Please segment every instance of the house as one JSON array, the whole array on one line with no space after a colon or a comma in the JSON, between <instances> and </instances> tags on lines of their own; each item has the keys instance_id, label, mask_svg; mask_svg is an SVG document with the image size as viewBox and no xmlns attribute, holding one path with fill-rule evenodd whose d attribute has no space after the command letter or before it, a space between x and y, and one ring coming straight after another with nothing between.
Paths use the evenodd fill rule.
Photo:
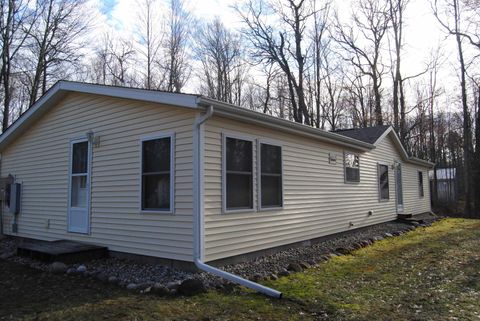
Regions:
<instances>
[{"instance_id":1,"label":"house","mask_svg":"<svg viewBox=\"0 0 480 321\"><path fill-rule=\"evenodd\" d=\"M4 234L43 240L65 239L104 245L116 254L126 253L160 258L181 264L204 263L220 264L247 255L252 255L329 235L396 219L398 213L418 214L430 211L429 185L423 182L432 163L408 156L394 131L389 126L328 132L199 96L61 81L56 84L0 136L1 178L12 177L15 191L21 189L19 207L6 201L2 215L2 230Z\"/></svg>"}]
</instances>

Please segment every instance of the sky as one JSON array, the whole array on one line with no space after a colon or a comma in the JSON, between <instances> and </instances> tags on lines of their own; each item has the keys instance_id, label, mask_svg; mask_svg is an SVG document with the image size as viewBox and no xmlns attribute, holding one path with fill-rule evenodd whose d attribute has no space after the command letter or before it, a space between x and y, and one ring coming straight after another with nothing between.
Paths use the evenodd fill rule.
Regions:
<instances>
[{"instance_id":1,"label":"sky","mask_svg":"<svg viewBox=\"0 0 480 321\"><path fill-rule=\"evenodd\" d=\"M405 42L402 60L402 70L404 77L416 74L425 69L432 51L440 46L446 58L446 63L439 76L442 81L448 83L456 80L455 69L456 57L453 39L445 41L446 37L432 13L429 0L410 0L404 19L405 23L404 37ZM89 0L94 23L92 27L95 35L102 35L105 31L110 30L120 36L131 37L137 17L138 4L136 0ZM239 30L242 26L238 16L232 6L240 0L197 0L195 1L185 1L186 6L199 20L208 21L213 19L217 16L230 28ZM337 9L342 19L347 19L352 9L352 3L356 0L333 0L333 4ZM159 0L164 6L169 0Z\"/></svg>"}]
</instances>

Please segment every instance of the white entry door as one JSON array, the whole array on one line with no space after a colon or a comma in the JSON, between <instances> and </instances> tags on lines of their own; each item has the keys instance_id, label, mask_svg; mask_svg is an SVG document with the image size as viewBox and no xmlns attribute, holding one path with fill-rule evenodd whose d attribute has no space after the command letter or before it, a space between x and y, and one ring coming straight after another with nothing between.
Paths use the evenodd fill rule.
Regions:
<instances>
[{"instance_id":1,"label":"white entry door","mask_svg":"<svg viewBox=\"0 0 480 321\"><path fill-rule=\"evenodd\" d=\"M91 150L89 142L86 140L77 140L71 142L70 154L69 187L68 216L68 232L89 233L89 220L90 198L90 156Z\"/></svg>"},{"instance_id":2,"label":"white entry door","mask_svg":"<svg viewBox=\"0 0 480 321\"><path fill-rule=\"evenodd\" d=\"M401 163L397 163L395 167L396 168L395 173L396 193L396 195L397 213L402 213L404 209L403 194L402 173Z\"/></svg>"}]
</instances>

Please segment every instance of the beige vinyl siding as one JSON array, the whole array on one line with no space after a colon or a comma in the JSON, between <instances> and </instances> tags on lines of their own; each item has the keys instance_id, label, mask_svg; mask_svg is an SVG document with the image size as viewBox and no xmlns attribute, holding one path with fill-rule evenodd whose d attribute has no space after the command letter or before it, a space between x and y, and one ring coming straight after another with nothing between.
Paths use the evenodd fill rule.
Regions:
<instances>
[{"instance_id":1,"label":"beige vinyl siding","mask_svg":"<svg viewBox=\"0 0 480 321\"><path fill-rule=\"evenodd\" d=\"M192 217L193 210L192 183L192 131L195 114L193 110L149 103L82 94L70 94L39 120L2 153L1 172L3 177L9 174L15 175L18 181L23 183L21 212L18 218L18 236L49 240L68 239L106 245L112 250L188 261L192 261ZM175 133L175 214L155 213L140 213L140 139L145 136L154 135L160 133ZM67 207L70 140L84 137L88 130L92 130L101 138L100 147L93 149L91 181L91 235L67 233ZM5 234L11 234L12 216L5 213L4 226ZM51 221L47 229L47 220Z\"/></svg>"},{"instance_id":2,"label":"beige vinyl siding","mask_svg":"<svg viewBox=\"0 0 480 321\"><path fill-rule=\"evenodd\" d=\"M396 160L401 160L401 156L394 146L392 139L388 136L380 142L375 150L365 153L360 153L360 184L344 183L343 152L352 150L289 134L215 116L205 124L205 245L206 261L214 260L305 240L396 219L395 183L393 170L389 167L390 200L379 202L377 174L377 162L392 164ZM284 208L276 210L256 211L237 213L222 213L222 133L261 139L273 140L282 146L284 191ZM256 176L254 174L254 203L256 208L258 203ZM335 165L329 163L329 153L336 155L337 160ZM405 203L412 207L412 198L409 193L405 198ZM254 156L256 160L256 144L254 144ZM369 210L373 211L373 216L368 215ZM410 175L405 179L410 183ZM258 171L255 162L254 172ZM419 189L415 185L415 193ZM429 198L426 191L425 199Z\"/></svg>"},{"instance_id":3,"label":"beige vinyl siding","mask_svg":"<svg viewBox=\"0 0 480 321\"><path fill-rule=\"evenodd\" d=\"M404 183L404 197L405 213L412 214L419 214L432 211L431 210L430 188L428 178L428 170L427 168L409 163L405 163L404 166L404 171L403 175ZM424 196L420 198L418 179L418 171L422 171L423 174Z\"/></svg>"}]
</instances>

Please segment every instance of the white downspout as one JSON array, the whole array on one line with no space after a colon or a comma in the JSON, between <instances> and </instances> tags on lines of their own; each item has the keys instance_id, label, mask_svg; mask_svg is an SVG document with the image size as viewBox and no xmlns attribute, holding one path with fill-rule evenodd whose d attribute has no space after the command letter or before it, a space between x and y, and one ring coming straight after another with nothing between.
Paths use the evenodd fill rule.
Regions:
<instances>
[{"instance_id":1,"label":"white downspout","mask_svg":"<svg viewBox=\"0 0 480 321\"><path fill-rule=\"evenodd\" d=\"M204 256L204 243L203 208L204 210L203 201L204 197L203 192L203 159L204 155L203 140L203 123L213 115L213 106L210 105L205 114L197 118L194 125L193 141L194 149L194 220L193 224L194 228L194 263L199 269L213 274L267 295L273 297L278 298L282 298L282 293L278 291L240 277L236 275L229 273L209 265L203 262Z\"/></svg>"}]
</instances>

